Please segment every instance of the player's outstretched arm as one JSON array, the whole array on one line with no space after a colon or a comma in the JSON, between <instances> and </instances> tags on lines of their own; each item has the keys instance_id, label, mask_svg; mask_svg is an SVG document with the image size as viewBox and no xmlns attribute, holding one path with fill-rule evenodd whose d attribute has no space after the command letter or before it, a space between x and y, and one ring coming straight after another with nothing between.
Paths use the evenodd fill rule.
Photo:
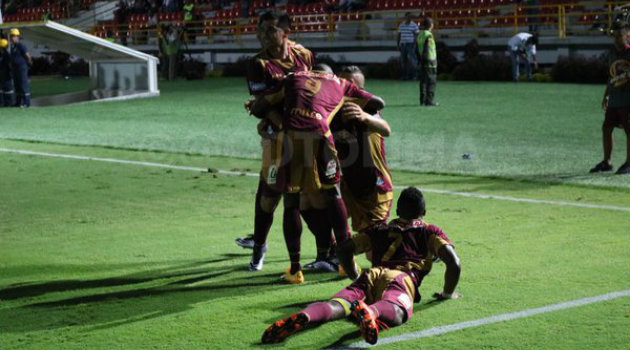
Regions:
<instances>
[{"instance_id":1,"label":"player's outstretched arm","mask_svg":"<svg viewBox=\"0 0 630 350\"><path fill-rule=\"evenodd\" d=\"M444 284L443 291L441 292L434 293L433 297L439 300L454 299L461 297L461 295L454 291L459 281L461 270L460 260L452 245L443 245L438 251L438 256L446 265L446 269L444 277Z\"/></svg>"}]
</instances>

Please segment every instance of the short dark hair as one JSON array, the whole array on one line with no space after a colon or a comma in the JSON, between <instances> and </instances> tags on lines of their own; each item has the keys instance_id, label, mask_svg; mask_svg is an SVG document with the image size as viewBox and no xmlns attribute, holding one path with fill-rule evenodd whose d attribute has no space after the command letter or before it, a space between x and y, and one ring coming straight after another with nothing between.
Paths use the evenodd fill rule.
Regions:
<instances>
[{"instance_id":1,"label":"short dark hair","mask_svg":"<svg viewBox=\"0 0 630 350\"><path fill-rule=\"evenodd\" d=\"M290 28L292 23L291 18L285 11L283 11L272 9L273 10L268 10L262 13L259 17L258 22L259 27L263 22L271 20L277 20L278 23L277 26L283 29Z\"/></svg>"},{"instance_id":2,"label":"short dark hair","mask_svg":"<svg viewBox=\"0 0 630 350\"><path fill-rule=\"evenodd\" d=\"M401 193L398 199L397 203L397 207L396 211L398 216L404 219L409 220L415 219L422 216L426 215L426 210L425 201L422 192L418 188L414 187L406 187Z\"/></svg>"},{"instance_id":3,"label":"short dark hair","mask_svg":"<svg viewBox=\"0 0 630 350\"><path fill-rule=\"evenodd\" d=\"M534 45L538 45L538 35L536 34L534 34L526 40L526 43L529 44Z\"/></svg>"},{"instance_id":4,"label":"short dark hair","mask_svg":"<svg viewBox=\"0 0 630 350\"><path fill-rule=\"evenodd\" d=\"M434 25L432 24L434 23L432 18L430 17L425 17L423 20L423 28L426 29L427 29Z\"/></svg>"},{"instance_id":5,"label":"short dark hair","mask_svg":"<svg viewBox=\"0 0 630 350\"><path fill-rule=\"evenodd\" d=\"M331 74L333 74L333 70L332 69L329 65L322 63L317 63L319 64L315 64L312 69L314 71L319 71Z\"/></svg>"}]
</instances>

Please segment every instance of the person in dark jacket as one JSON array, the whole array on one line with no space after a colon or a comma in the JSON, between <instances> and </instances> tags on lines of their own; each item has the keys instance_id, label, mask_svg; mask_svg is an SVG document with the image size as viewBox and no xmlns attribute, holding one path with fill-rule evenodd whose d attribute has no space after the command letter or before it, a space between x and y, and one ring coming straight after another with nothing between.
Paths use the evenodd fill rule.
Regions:
<instances>
[{"instance_id":1,"label":"person in dark jacket","mask_svg":"<svg viewBox=\"0 0 630 350\"><path fill-rule=\"evenodd\" d=\"M20 42L21 38L20 31L16 28L12 28L9 33L11 41L11 55L13 76L15 85L16 95L16 106L21 107L30 107L31 101L30 87L28 79L28 67L32 65L32 58L25 45Z\"/></svg>"}]
</instances>

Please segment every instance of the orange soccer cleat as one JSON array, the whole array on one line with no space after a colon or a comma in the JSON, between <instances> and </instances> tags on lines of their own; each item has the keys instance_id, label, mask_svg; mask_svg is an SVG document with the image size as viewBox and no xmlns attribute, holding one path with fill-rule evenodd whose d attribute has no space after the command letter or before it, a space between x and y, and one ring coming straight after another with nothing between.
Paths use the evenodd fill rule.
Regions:
<instances>
[{"instance_id":1,"label":"orange soccer cleat","mask_svg":"<svg viewBox=\"0 0 630 350\"><path fill-rule=\"evenodd\" d=\"M365 341L371 344L376 344L378 340L379 330L379 326L377 321L377 317L374 312L366 303L361 300L357 300L352 303L351 306L352 315L359 324L361 330L361 334Z\"/></svg>"},{"instance_id":2,"label":"orange soccer cleat","mask_svg":"<svg viewBox=\"0 0 630 350\"><path fill-rule=\"evenodd\" d=\"M274 343L280 342L289 336L297 332L305 327L309 320L307 315L303 313L295 313L290 316L275 322L266 329L263 334L261 339L263 344Z\"/></svg>"}]
</instances>

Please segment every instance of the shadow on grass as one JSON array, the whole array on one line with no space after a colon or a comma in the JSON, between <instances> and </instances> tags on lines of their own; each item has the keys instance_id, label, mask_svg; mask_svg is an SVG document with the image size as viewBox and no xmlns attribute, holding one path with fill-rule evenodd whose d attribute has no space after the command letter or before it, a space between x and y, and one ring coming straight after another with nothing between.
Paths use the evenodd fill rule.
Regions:
<instances>
[{"instance_id":1,"label":"shadow on grass","mask_svg":"<svg viewBox=\"0 0 630 350\"><path fill-rule=\"evenodd\" d=\"M211 266L232 259L224 256L213 260L188 263L160 269L110 278L83 280L54 281L16 286L0 290L1 299L7 300L34 297L39 299L56 297L58 299L39 301L22 306L10 307L5 303L0 310L0 326L4 332L25 332L41 330L50 330L72 326L92 326L91 329L104 329L183 312L193 308L195 304L210 302L215 299L230 296L243 296L260 294L263 287L265 293L272 290L284 288L296 288L281 282L278 272L263 274L258 273L234 274L240 271L247 271L241 266ZM326 276L318 276L308 281L319 282L328 281ZM63 293L62 298L52 293Z\"/></svg>"},{"instance_id":2,"label":"shadow on grass","mask_svg":"<svg viewBox=\"0 0 630 350\"><path fill-rule=\"evenodd\" d=\"M207 269L186 270L177 272L173 270L186 269L202 265L223 262L231 259L231 257L225 257L217 259L185 264L179 266L163 269L154 270L150 272L136 273L119 277L87 280L62 280L39 283L21 283L18 285L9 286L0 290L0 300L11 300L42 295L49 293L94 288L120 286L143 283L161 279L173 278L183 276L205 272Z\"/></svg>"}]
</instances>

